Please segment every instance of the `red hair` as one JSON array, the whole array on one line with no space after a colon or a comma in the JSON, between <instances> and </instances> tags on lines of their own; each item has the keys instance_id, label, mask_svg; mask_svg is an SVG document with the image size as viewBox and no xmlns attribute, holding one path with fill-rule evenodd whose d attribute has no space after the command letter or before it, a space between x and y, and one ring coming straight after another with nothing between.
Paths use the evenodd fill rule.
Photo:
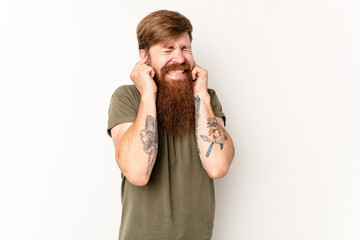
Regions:
<instances>
[{"instance_id":1,"label":"red hair","mask_svg":"<svg viewBox=\"0 0 360 240\"><path fill-rule=\"evenodd\" d=\"M192 39L192 26L190 21L186 17L179 13L175 11L163 10L159 10L149 14L140 21L138 25L136 30L139 48L139 50L142 49L148 51L151 46L157 43L162 42L166 43L168 41L180 35L185 32L187 32L189 36L191 43Z\"/></svg>"}]
</instances>

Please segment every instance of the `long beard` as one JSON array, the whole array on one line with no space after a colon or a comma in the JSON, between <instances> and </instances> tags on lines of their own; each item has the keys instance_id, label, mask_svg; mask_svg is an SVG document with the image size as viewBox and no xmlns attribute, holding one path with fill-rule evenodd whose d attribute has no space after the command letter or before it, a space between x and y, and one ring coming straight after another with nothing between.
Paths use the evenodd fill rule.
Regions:
<instances>
[{"instance_id":1,"label":"long beard","mask_svg":"<svg viewBox=\"0 0 360 240\"><path fill-rule=\"evenodd\" d=\"M176 137L182 136L187 132L195 128L195 113L194 98L190 65L186 62L181 65L176 64L164 67L158 75L157 73L155 81L158 87L158 90L156 103L158 124L164 127L167 133ZM165 74L170 70L185 70L186 78L179 80L165 80Z\"/></svg>"}]
</instances>

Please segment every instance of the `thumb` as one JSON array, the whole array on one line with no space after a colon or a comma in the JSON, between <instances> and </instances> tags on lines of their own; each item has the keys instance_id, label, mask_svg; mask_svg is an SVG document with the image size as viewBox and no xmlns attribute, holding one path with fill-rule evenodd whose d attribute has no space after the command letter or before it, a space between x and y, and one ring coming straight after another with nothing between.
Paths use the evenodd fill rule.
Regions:
<instances>
[{"instance_id":1,"label":"thumb","mask_svg":"<svg viewBox=\"0 0 360 240\"><path fill-rule=\"evenodd\" d=\"M195 67L192 71L192 77L194 81L198 78L197 77L198 69Z\"/></svg>"}]
</instances>

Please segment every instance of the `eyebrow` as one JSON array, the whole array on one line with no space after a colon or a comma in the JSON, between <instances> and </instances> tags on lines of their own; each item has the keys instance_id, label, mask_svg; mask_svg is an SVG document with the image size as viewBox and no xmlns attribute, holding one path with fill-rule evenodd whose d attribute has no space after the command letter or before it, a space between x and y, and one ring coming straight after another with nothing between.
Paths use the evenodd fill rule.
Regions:
<instances>
[{"instance_id":1,"label":"eyebrow","mask_svg":"<svg viewBox=\"0 0 360 240\"><path fill-rule=\"evenodd\" d=\"M169 46L165 46L167 45L163 46L163 48L165 48L173 50L174 48L175 47L171 45ZM190 48L190 46L186 45L182 45L181 48L182 49L186 48Z\"/></svg>"}]
</instances>

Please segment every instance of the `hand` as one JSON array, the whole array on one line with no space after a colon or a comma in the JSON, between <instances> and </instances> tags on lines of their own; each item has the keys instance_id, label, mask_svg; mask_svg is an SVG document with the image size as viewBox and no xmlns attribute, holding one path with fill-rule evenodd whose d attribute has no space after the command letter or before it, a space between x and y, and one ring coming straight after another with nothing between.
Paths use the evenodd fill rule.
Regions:
<instances>
[{"instance_id":1,"label":"hand","mask_svg":"<svg viewBox=\"0 0 360 240\"><path fill-rule=\"evenodd\" d=\"M147 65L148 56L145 56L143 59L136 63L130 75L131 80L132 80L142 96L147 94L155 96L157 91L157 87L154 80L153 79L155 75L155 71L151 66Z\"/></svg>"},{"instance_id":2,"label":"hand","mask_svg":"<svg viewBox=\"0 0 360 240\"><path fill-rule=\"evenodd\" d=\"M192 71L193 85L194 94L208 94L207 88L208 76L208 71L200 67L195 63L194 62L194 67Z\"/></svg>"}]
</instances>

